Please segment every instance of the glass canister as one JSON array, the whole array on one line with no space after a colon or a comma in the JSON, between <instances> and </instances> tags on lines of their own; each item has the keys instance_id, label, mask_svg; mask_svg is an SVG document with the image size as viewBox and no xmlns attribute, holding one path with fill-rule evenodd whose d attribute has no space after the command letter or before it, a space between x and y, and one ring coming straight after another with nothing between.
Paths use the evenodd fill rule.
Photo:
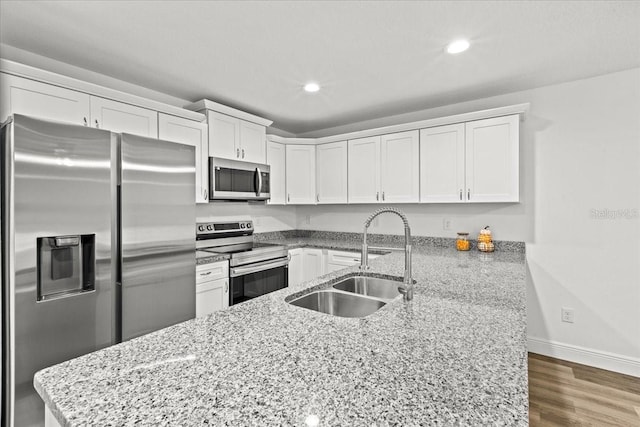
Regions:
<instances>
[{"instance_id":1,"label":"glass canister","mask_svg":"<svg viewBox=\"0 0 640 427\"><path fill-rule=\"evenodd\" d=\"M468 237L469 233L465 232L458 232L457 234L456 247L458 251L469 251L470 249L470 243L468 239Z\"/></svg>"}]
</instances>

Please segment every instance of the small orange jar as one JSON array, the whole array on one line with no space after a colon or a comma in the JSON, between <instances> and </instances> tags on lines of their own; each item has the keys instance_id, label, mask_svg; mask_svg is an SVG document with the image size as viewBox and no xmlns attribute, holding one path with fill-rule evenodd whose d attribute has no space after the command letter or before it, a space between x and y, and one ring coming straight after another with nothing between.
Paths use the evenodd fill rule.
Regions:
<instances>
[{"instance_id":1,"label":"small orange jar","mask_svg":"<svg viewBox=\"0 0 640 427\"><path fill-rule=\"evenodd\" d=\"M458 232L457 234L458 236L456 242L456 247L458 251L469 251L470 249L470 243L468 239L468 237L469 233L465 232Z\"/></svg>"}]
</instances>

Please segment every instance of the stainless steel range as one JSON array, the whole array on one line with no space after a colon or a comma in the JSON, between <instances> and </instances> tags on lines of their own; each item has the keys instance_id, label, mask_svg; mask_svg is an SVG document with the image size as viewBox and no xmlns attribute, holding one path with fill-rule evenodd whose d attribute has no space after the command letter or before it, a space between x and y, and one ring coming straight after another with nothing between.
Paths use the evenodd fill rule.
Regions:
<instances>
[{"instance_id":1,"label":"stainless steel range","mask_svg":"<svg viewBox=\"0 0 640 427\"><path fill-rule=\"evenodd\" d=\"M231 221L230 220L197 223L196 230L196 249L217 254L229 254L230 280L229 305L235 304L284 288L288 286L288 270L289 258L287 248L283 245L255 242L253 238L253 222L249 220Z\"/></svg>"}]
</instances>

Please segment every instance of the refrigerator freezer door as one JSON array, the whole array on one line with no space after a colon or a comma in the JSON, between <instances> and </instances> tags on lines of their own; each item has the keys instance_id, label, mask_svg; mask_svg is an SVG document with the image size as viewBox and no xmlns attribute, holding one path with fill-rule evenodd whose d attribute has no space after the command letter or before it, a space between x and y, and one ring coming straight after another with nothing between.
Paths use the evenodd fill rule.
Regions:
<instances>
[{"instance_id":1,"label":"refrigerator freezer door","mask_svg":"<svg viewBox=\"0 0 640 427\"><path fill-rule=\"evenodd\" d=\"M121 162L120 211L122 258L121 321L122 341L130 339L195 317L195 156L194 147L176 143L122 134L121 139Z\"/></svg>"},{"instance_id":2,"label":"refrigerator freezer door","mask_svg":"<svg viewBox=\"0 0 640 427\"><path fill-rule=\"evenodd\" d=\"M41 369L110 345L115 341L115 270L111 261L112 241L111 228L113 211L110 160L117 141L114 135L107 131L37 120L16 114L12 124L5 127L2 140L3 174L2 190L3 198L3 342L5 357L2 376L4 381L3 420L9 425L41 425L44 419L44 405L33 388L33 375ZM47 240L60 252L72 247L77 252L55 253L38 249L38 241ZM40 285L54 289L49 298L37 298ZM94 242L94 247L84 246L80 238L72 241L69 236L86 236ZM86 256L79 255L81 250L92 253Z\"/></svg>"}]
</instances>

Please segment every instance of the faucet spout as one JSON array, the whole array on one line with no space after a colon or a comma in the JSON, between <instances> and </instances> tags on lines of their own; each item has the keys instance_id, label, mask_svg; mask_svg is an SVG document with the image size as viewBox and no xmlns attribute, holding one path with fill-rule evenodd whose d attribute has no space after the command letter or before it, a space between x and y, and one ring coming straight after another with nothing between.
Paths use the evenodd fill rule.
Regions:
<instances>
[{"instance_id":1,"label":"faucet spout","mask_svg":"<svg viewBox=\"0 0 640 427\"><path fill-rule=\"evenodd\" d=\"M364 225L360 270L365 270L369 269L368 262L368 255L369 247L367 243L367 231L373 220L379 215L386 212L398 215L402 220L404 225L405 243L404 251L405 253L405 266L403 282L403 286L399 288L404 300L409 302L413 297L413 286L411 262L412 249L410 229L407 217L404 213L397 209L390 207L386 207L377 210L366 219Z\"/></svg>"}]
</instances>

